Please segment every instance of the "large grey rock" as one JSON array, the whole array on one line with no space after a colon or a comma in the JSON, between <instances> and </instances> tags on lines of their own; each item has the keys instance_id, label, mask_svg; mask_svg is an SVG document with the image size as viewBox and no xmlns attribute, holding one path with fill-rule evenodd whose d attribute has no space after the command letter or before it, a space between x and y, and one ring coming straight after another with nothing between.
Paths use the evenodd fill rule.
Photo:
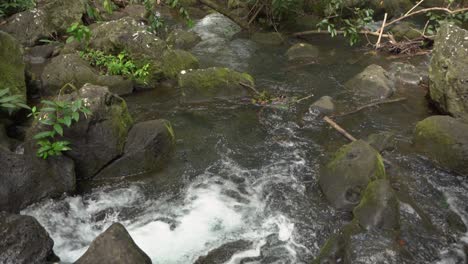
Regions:
<instances>
[{"instance_id":1,"label":"large grey rock","mask_svg":"<svg viewBox=\"0 0 468 264\"><path fill-rule=\"evenodd\" d=\"M468 124L460 121L449 116L432 116L418 123L414 132L414 137L413 139L416 150L447 169L455 171L468 176Z\"/></svg>"},{"instance_id":2,"label":"large grey rock","mask_svg":"<svg viewBox=\"0 0 468 264\"><path fill-rule=\"evenodd\" d=\"M179 49L187 50L192 48L202 40L200 36L195 32L182 30L183 29L177 29L173 31L172 31L167 38L166 41L168 45L172 45L174 48Z\"/></svg>"},{"instance_id":3,"label":"large grey rock","mask_svg":"<svg viewBox=\"0 0 468 264\"><path fill-rule=\"evenodd\" d=\"M378 152L367 143L361 140L359 140L342 147L337 151L331 161L327 163L322 170L319 179L319 184L328 201L337 209L351 211L361 200L362 194L369 183L374 180L386 178L385 170L382 158Z\"/></svg>"},{"instance_id":4,"label":"large grey rock","mask_svg":"<svg viewBox=\"0 0 468 264\"><path fill-rule=\"evenodd\" d=\"M0 263L5 264L40 264L52 262L58 260L53 251L53 247L54 243L47 232L39 223L36 219L30 216L10 214L6 212L0 212Z\"/></svg>"},{"instance_id":5,"label":"large grey rock","mask_svg":"<svg viewBox=\"0 0 468 264\"><path fill-rule=\"evenodd\" d=\"M75 100L82 97L86 105L91 110L92 115L87 118L81 116L80 120L71 127L64 129L64 139L72 143L71 146L72 150L66 152L66 155L75 161L76 167L77 178L82 179L91 178L111 161L120 156L123 152L124 147L128 132L133 123L132 119L128 111L126 103L122 98L109 92L107 87L85 84L79 91L72 94L63 96L60 100ZM44 129L40 124L34 123L28 132L29 139L38 132Z\"/></svg>"},{"instance_id":6,"label":"large grey rock","mask_svg":"<svg viewBox=\"0 0 468 264\"><path fill-rule=\"evenodd\" d=\"M248 94L246 89L240 83L244 83L253 86L254 84L253 78L248 73L242 73L226 68L221 68L213 67L213 68L194 70L179 74L178 84L182 92L182 95L186 101L203 101L210 100L216 97L228 98L233 97L240 97Z\"/></svg>"},{"instance_id":7,"label":"large grey rock","mask_svg":"<svg viewBox=\"0 0 468 264\"><path fill-rule=\"evenodd\" d=\"M355 93L359 97L366 99L373 100L382 99L390 97L393 93L393 83L388 74L382 67L378 65L372 64L366 68L360 73L345 83L345 87L349 89Z\"/></svg>"},{"instance_id":8,"label":"large grey rock","mask_svg":"<svg viewBox=\"0 0 468 264\"><path fill-rule=\"evenodd\" d=\"M39 159L36 155L32 142L28 142L25 146L24 150L24 154L13 153L7 149L0 147L0 166L2 169L0 173L0 211L17 212L27 206L44 198L59 196L66 192L71 192L75 190L75 169L73 161L65 157L52 157L46 160Z\"/></svg>"},{"instance_id":9,"label":"large grey rock","mask_svg":"<svg viewBox=\"0 0 468 264\"><path fill-rule=\"evenodd\" d=\"M353 211L354 217L363 228L366 229L399 230L400 225L399 204L395 194L388 180L376 180L368 184L360 203Z\"/></svg>"},{"instance_id":10,"label":"large grey rock","mask_svg":"<svg viewBox=\"0 0 468 264\"><path fill-rule=\"evenodd\" d=\"M188 52L183 50L168 50L165 51L161 60L162 66L162 73L166 79L167 78L173 79L177 77L180 73L183 70L198 69L199 65L198 59Z\"/></svg>"},{"instance_id":11,"label":"large grey rock","mask_svg":"<svg viewBox=\"0 0 468 264\"><path fill-rule=\"evenodd\" d=\"M396 136L395 133L389 131L385 131L383 132L375 133L368 136L367 140L367 144L368 143L379 152L394 150L396 142L395 139Z\"/></svg>"},{"instance_id":12,"label":"large grey rock","mask_svg":"<svg viewBox=\"0 0 468 264\"><path fill-rule=\"evenodd\" d=\"M26 93L25 70L25 65L23 62L23 52L20 44L10 35L4 32L0 31L0 89L8 88L10 92L10 95L20 95L23 100L23 103L26 102Z\"/></svg>"},{"instance_id":13,"label":"large grey rock","mask_svg":"<svg viewBox=\"0 0 468 264\"><path fill-rule=\"evenodd\" d=\"M116 178L136 175L156 170L158 168L163 166L174 146L175 140L174 133L171 124L165 120L153 120L135 124L129 132L122 157L114 161L102 170L94 179Z\"/></svg>"},{"instance_id":14,"label":"large grey rock","mask_svg":"<svg viewBox=\"0 0 468 264\"><path fill-rule=\"evenodd\" d=\"M41 79L42 81L42 86L41 95L57 95L60 89L65 85L69 83L74 85L76 87L82 87L84 84L89 83L98 85L107 86L111 92L119 95L130 94L133 90L133 82L120 76L100 75L99 73L77 54L63 54L53 58L48 64L47 64L42 73Z\"/></svg>"},{"instance_id":15,"label":"large grey rock","mask_svg":"<svg viewBox=\"0 0 468 264\"><path fill-rule=\"evenodd\" d=\"M333 102L333 99L329 96L323 96L312 104L309 109L309 112L317 112L325 115L333 113L335 110L335 106Z\"/></svg>"},{"instance_id":16,"label":"large grey rock","mask_svg":"<svg viewBox=\"0 0 468 264\"><path fill-rule=\"evenodd\" d=\"M430 82L429 93L432 100L441 111L445 112L457 117L462 117L468 120L468 31L462 29L454 25L448 24L442 24L435 39L435 44L431 61L430 70Z\"/></svg>"},{"instance_id":17,"label":"large grey rock","mask_svg":"<svg viewBox=\"0 0 468 264\"><path fill-rule=\"evenodd\" d=\"M10 33L24 45L27 46L34 46L41 38L48 38L56 33L65 33L66 29L72 24L76 22L80 23L85 9L84 1L80 0L73 1L55 0L39 0L35 9L22 12L14 15L8 19L6 25L0 26L0 30Z\"/></svg>"},{"instance_id":18,"label":"large grey rock","mask_svg":"<svg viewBox=\"0 0 468 264\"><path fill-rule=\"evenodd\" d=\"M137 246L127 231L124 226L119 223L114 223L103 233L98 236L92 243L84 255L79 258L74 264L151 264L152 262L150 258Z\"/></svg>"},{"instance_id":19,"label":"large grey rock","mask_svg":"<svg viewBox=\"0 0 468 264\"><path fill-rule=\"evenodd\" d=\"M250 241L242 240L237 241L231 242L224 244L221 246L208 252L207 256L202 256L197 259L193 264L213 264L224 263L230 260L233 255L239 252L247 250L254 244Z\"/></svg>"}]
</instances>

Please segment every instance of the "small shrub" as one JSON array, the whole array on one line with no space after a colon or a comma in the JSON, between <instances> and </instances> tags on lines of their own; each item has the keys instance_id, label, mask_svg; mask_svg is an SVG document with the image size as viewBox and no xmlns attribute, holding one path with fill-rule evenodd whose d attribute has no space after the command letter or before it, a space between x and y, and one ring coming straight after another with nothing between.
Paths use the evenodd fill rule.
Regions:
<instances>
[{"instance_id":1,"label":"small shrub","mask_svg":"<svg viewBox=\"0 0 468 264\"><path fill-rule=\"evenodd\" d=\"M11 95L9 88L4 88L6 89L0 89L0 109L6 109L10 114L15 110L20 108L31 109L27 105L23 103L22 97L19 95Z\"/></svg>"},{"instance_id":2,"label":"small shrub","mask_svg":"<svg viewBox=\"0 0 468 264\"><path fill-rule=\"evenodd\" d=\"M9 16L14 14L20 12L31 9L35 7L35 1L33 0L2 0L0 4L0 18L4 16Z\"/></svg>"},{"instance_id":3,"label":"small shrub","mask_svg":"<svg viewBox=\"0 0 468 264\"><path fill-rule=\"evenodd\" d=\"M80 24L78 23L73 23L67 30L67 34L69 34L69 36L65 42L70 43L74 41L82 42L84 40L87 45L91 35L91 33L88 27Z\"/></svg>"}]
</instances>

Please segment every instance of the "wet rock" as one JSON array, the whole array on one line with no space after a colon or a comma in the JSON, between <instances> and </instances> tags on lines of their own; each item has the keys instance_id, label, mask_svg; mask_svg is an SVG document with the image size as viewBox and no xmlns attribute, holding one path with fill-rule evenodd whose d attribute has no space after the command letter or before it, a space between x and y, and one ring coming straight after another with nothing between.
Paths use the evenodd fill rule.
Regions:
<instances>
[{"instance_id":1,"label":"wet rock","mask_svg":"<svg viewBox=\"0 0 468 264\"><path fill-rule=\"evenodd\" d=\"M394 36L396 40L400 41L405 40L412 40L422 36L421 35L422 30L418 30L417 26L413 23L405 21L399 23L395 26L391 28L391 32Z\"/></svg>"},{"instance_id":2,"label":"wet rock","mask_svg":"<svg viewBox=\"0 0 468 264\"><path fill-rule=\"evenodd\" d=\"M383 132L372 134L368 136L367 141L370 145L378 151L378 152L389 151L393 150L395 147L395 133L387 131L386 131L384 132Z\"/></svg>"},{"instance_id":3,"label":"wet rock","mask_svg":"<svg viewBox=\"0 0 468 264\"><path fill-rule=\"evenodd\" d=\"M345 87L351 90L358 96L366 99L373 100L382 99L390 97L393 93L393 83L389 77L389 74L380 66L373 64L366 68L360 73L345 83Z\"/></svg>"},{"instance_id":4,"label":"wet rock","mask_svg":"<svg viewBox=\"0 0 468 264\"><path fill-rule=\"evenodd\" d=\"M178 84L182 92L184 100L197 101L202 101L209 100L216 97L228 98L231 97L238 97L247 95L247 90L238 83L242 82L253 86L254 84L253 78L248 73L240 73L230 69L213 67L211 68L188 71L179 75Z\"/></svg>"},{"instance_id":5,"label":"wet rock","mask_svg":"<svg viewBox=\"0 0 468 264\"><path fill-rule=\"evenodd\" d=\"M333 113L335 110L335 106L333 102L333 99L329 96L324 96L322 97L311 105L309 109L309 112L318 112L322 114L327 115Z\"/></svg>"},{"instance_id":6,"label":"wet rock","mask_svg":"<svg viewBox=\"0 0 468 264\"><path fill-rule=\"evenodd\" d=\"M427 70L423 70L413 65L407 63L399 62L395 62L390 65L389 72L394 82L400 84L405 84L418 86L422 82L427 82L428 76Z\"/></svg>"},{"instance_id":7,"label":"wet rock","mask_svg":"<svg viewBox=\"0 0 468 264\"><path fill-rule=\"evenodd\" d=\"M468 177L468 124L467 124L449 116L432 116L421 121L417 124L414 133L413 140L416 150L447 169L455 171Z\"/></svg>"},{"instance_id":8,"label":"wet rock","mask_svg":"<svg viewBox=\"0 0 468 264\"><path fill-rule=\"evenodd\" d=\"M399 204L395 194L388 180L376 180L368 184L360 203L353 211L355 218L364 229L398 230L400 225Z\"/></svg>"},{"instance_id":9,"label":"wet rock","mask_svg":"<svg viewBox=\"0 0 468 264\"><path fill-rule=\"evenodd\" d=\"M0 212L0 234L2 239L0 241L0 263L9 264L38 264L54 262L60 260L54 255L53 248L54 243L47 232L39 223L36 219L30 216L10 214L6 212Z\"/></svg>"},{"instance_id":10,"label":"wet rock","mask_svg":"<svg viewBox=\"0 0 468 264\"><path fill-rule=\"evenodd\" d=\"M4 32L0 31L0 89L8 88L11 95L20 95L24 103L26 100L26 93L25 70L25 66L23 62L23 52L21 47L19 43L10 35Z\"/></svg>"},{"instance_id":11,"label":"wet rock","mask_svg":"<svg viewBox=\"0 0 468 264\"><path fill-rule=\"evenodd\" d=\"M199 65L198 59L194 57L191 53L183 50L167 50L164 54L162 58L162 72L165 78L175 79L182 70L197 69Z\"/></svg>"},{"instance_id":12,"label":"wet rock","mask_svg":"<svg viewBox=\"0 0 468 264\"><path fill-rule=\"evenodd\" d=\"M234 254L247 250L252 247L252 242L244 240L240 240L232 242L226 243L219 247L208 252L207 256L202 256L197 259L193 264L213 264L224 263L231 259Z\"/></svg>"},{"instance_id":13,"label":"wet rock","mask_svg":"<svg viewBox=\"0 0 468 264\"><path fill-rule=\"evenodd\" d=\"M360 228L354 223L352 223L342 228L337 234L335 234L329 238L321 249L319 254L312 263L314 264L331 264L335 263L352 264L352 259L351 236L360 232Z\"/></svg>"},{"instance_id":14,"label":"wet rock","mask_svg":"<svg viewBox=\"0 0 468 264\"><path fill-rule=\"evenodd\" d=\"M151 259L137 246L123 225L119 223L114 223L103 233L98 236L91 244L85 254L78 259L74 264L148 264L152 263Z\"/></svg>"},{"instance_id":15,"label":"wet rock","mask_svg":"<svg viewBox=\"0 0 468 264\"><path fill-rule=\"evenodd\" d=\"M132 18L137 20L142 19L144 19L147 11L146 12L146 8L142 5L138 4L129 4L131 5L127 5L122 11L123 13Z\"/></svg>"},{"instance_id":16,"label":"wet rock","mask_svg":"<svg viewBox=\"0 0 468 264\"><path fill-rule=\"evenodd\" d=\"M319 178L319 184L328 201L336 208L342 210L351 211L361 200L362 194L369 183L374 180L386 178L385 170L382 158L378 152L367 143L361 140L359 140L342 147L337 151L331 161L323 168Z\"/></svg>"},{"instance_id":17,"label":"wet rock","mask_svg":"<svg viewBox=\"0 0 468 264\"><path fill-rule=\"evenodd\" d=\"M114 161L97 174L98 175L93 179L115 178L135 175L153 171L158 168L162 167L173 149L175 141L174 133L171 124L165 120L152 120L135 124L129 132L122 157Z\"/></svg>"},{"instance_id":18,"label":"wet rock","mask_svg":"<svg viewBox=\"0 0 468 264\"><path fill-rule=\"evenodd\" d=\"M319 51L318 48L312 45L305 43L297 43L287 50L286 54L287 56L289 61L293 61L310 60L316 59L319 55Z\"/></svg>"},{"instance_id":19,"label":"wet rock","mask_svg":"<svg viewBox=\"0 0 468 264\"><path fill-rule=\"evenodd\" d=\"M457 117L462 117L468 120L468 40L468 31L462 29L454 25L445 23L441 26L435 39L435 44L429 72L430 82L429 92L431 99L440 110Z\"/></svg>"},{"instance_id":20,"label":"wet rock","mask_svg":"<svg viewBox=\"0 0 468 264\"><path fill-rule=\"evenodd\" d=\"M466 233L468 230L460 215L452 211L450 211L447 213L446 220L449 226L450 227L461 233Z\"/></svg>"},{"instance_id":21,"label":"wet rock","mask_svg":"<svg viewBox=\"0 0 468 264\"><path fill-rule=\"evenodd\" d=\"M21 43L25 46L34 46L41 38L48 38L56 33L60 34L65 32L70 25L76 22L80 23L84 12L85 12L85 6L83 1L42 0L39 0L35 9L22 12L14 15L8 19L6 24L0 27L0 29L11 34Z\"/></svg>"},{"instance_id":22,"label":"wet rock","mask_svg":"<svg viewBox=\"0 0 468 264\"><path fill-rule=\"evenodd\" d=\"M200 36L196 33L191 31L187 31L180 29L176 29L170 33L166 40L167 44L173 46L173 48L178 49L188 50L192 48L202 40Z\"/></svg>"},{"instance_id":23,"label":"wet rock","mask_svg":"<svg viewBox=\"0 0 468 264\"><path fill-rule=\"evenodd\" d=\"M21 154L12 152L5 148L0 147L0 168L2 168L0 175L0 211L16 212L35 202L47 197L55 197L59 196L65 192L71 192L75 190L75 167L73 161L63 156L55 157L51 157L46 160L43 160L37 157L32 141L24 145L24 153Z\"/></svg>"},{"instance_id":24,"label":"wet rock","mask_svg":"<svg viewBox=\"0 0 468 264\"><path fill-rule=\"evenodd\" d=\"M41 95L56 95L65 84L70 83L77 87L82 87L85 83L107 86L111 92L119 95L130 94L133 90L133 82L120 76L108 76L100 75L99 73L77 54L64 54L53 58L45 67L42 73L42 86Z\"/></svg>"},{"instance_id":25,"label":"wet rock","mask_svg":"<svg viewBox=\"0 0 468 264\"><path fill-rule=\"evenodd\" d=\"M252 35L251 39L255 42L263 45L267 45L274 46L281 45L284 43L284 39L282 35L280 33L276 32L257 32Z\"/></svg>"}]
</instances>

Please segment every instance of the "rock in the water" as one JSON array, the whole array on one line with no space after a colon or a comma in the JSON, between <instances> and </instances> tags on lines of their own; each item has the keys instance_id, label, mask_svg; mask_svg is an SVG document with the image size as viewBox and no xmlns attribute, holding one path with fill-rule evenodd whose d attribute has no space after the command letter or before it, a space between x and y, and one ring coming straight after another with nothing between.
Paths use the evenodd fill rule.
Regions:
<instances>
[{"instance_id":1,"label":"rock in the water","mask_svg":"<svg viewBox=\"0 0 468 264\"><path fill-rule=\"evenodd\" d=\"M64 129L64 139L72 143L72 149L64 154L71 158L75 161L76 167L77 178L82 179L92 178L99 171L111 161L117 158L123 153L128 131L133 123L132 119L128 111L126 103L122 98L109 92L107 87L85 84L79 91L72 94L62 96L62 100L75 100L81 97L93 114L87 118L81 116L80 120L71 127ZM35 134L44 128L35 122L27 135L31 138Z\"/></svg>"},{"instance_id":2,"label":"rock in the water","mask_svg":"<svg viewBox=\"0 0 468 264\"><path fill-rule=\"evenodd\" d=\"M375 180L368 185L365 191L362 199L360 203L353 211L354 216L360 225L365 229L398 230L400 225L399 204L395 194L388 180Z\"/></svg>"},{"instance_id":3,"label":"rock in the water","mask_svg":"<svg viewBox=\"0 0 468 264\"><path fill-rule=\"evenodd\" d=\"M59 260L55 255L53 251L53 247L54 243L47 232L36 219L30 216L10 214L5 212L0 212L0 263L7 264L39 264L55 262Z\"/></svg>"},{"instance_id":4,"label":"rock in the water","mask_svg":"<svg viewBox=\"0 0 468 264\"><path fill-rule=\"evenodd\" d=\"M114 223L103 233L98 236L92 243L84 255L79 258L74 264L152 264L151 260L135 243L128 232L122 224L118 223Z\"/></svg>"},{"instance_id":5,"label":"rock in the water","mask_svg":"<svg viewBox=\"0 0 468 264\"><path fill-rule=\"evenodd\" d=\"M447 169L455 171L468 177L468 124L448 116L432 116L418 123L414 132L414 142L416 150Z\"/></svg>"},{"instance_id":6,"label":"rock in the water","mask_svg":"<svg viewBox=\"0 0 468 264\"><path fill-rule=\"evenodd\" d=\"M135 124L128 133L127 141L125 145L123 156L114 161L102 170L94 179L99 179L123 177L141 174L152 171L163 166L174 146L175 138L171 124L165 120L152 120Z\"/></svg>"},{"instance_id":7,"label":"rock in the water","mask_svg":"<svg viewBox=\"0 0 468 264\"><path fill-rule=\"evenodd\" d=\"M430 82L429 93L432 100L441 111L445 112L457 117L461 117L468 120L468 31L462 29L452 24L442 24L435 39L435 44L431 61L429 74Z\"/></svg>"},{"instance_id":8,"label":"rock in the water","mask_svg":"<svg viewBox=\"0 0 468 264\"><path fill-rule=\"evenodd\" d=\"M311 105L309 109L309 112L318 112L322 114L327 115L333 113L335 110L335 106L333 102L333 99L329 96L324 96L322 97Z\"/></svg>"},{"instance_id":9,"label":"rock in the water","mask_svg":"<svg viewBox=\"0 0 468 264\"><path fill-rule=\"evenodd\" d=\"M282 35L280 33L276 32L257 32L253 34L251 38L253 41L263 45L268 45L272 46L281 45L284 43L284 39Z\"/></svg>"},{"instance_id":10,"label":"rock in the water","mask_svg":"<svg viewBox=\"0 0 468 264\"><path fill-rule=\"evenodd\" d=\"M50 96L51 95L57 95L60 89L65 85L69 83L74 85L76 87L82 87L84 84L89 83L98 85L107 86L111 92L119 95L130 94L133 90L133 83L131 80L125 79L121 76L101 75L77 54L64 54L53 58L46 66L42 74L42 89L41 94Z\"/></svg>"},{"instance_id":11,"label":"rock in the water","mask_svg":"<svg viewBox=\"0 0 468 264\"><path fill-rule=\"evenodd\" d=\"M85 6L84 1L79 0L75 1L51 0L39 0L35 9L22 12L14 15L8 19L6 25L0 26L0 30L10 33L24 45L27 46L34 46L41 38L48 38L56 33L65 33L66 29L73 23L81 23L81 19L85 11Z\"/></svg>"},{"instance_id":12,"label":"rock in the water","mask_svg":"<svg viewBox=\"0 0 468 264\"><path fill-rule=\"evenodd\" d=\"M372 64L366 68L360 73L345 83L346 88L351 90L358 96L363 98L372 100L388 98L393 94L393 83L389 77L388 73L382 67L378 65Z\"/></svg>"},{"instance_id":13,"label":"rock in the water","mask_svg":"<svg viewBox=\"0 0 468 264\"><path fill-rule=\"evenodd\" d=\"M226 68L221 68L213 67L213 68L194 70L179 74L178 83L185 101L203 101L210 100L216 97L228 98L233 97L240 97L248 94L246 89L239 83L241 82L253 86L254 82L253 78L247 73L242 73Z\"/></svg>"},{"instance_id":14,"label":"rock in the water","mask_svg":"<svg viewBox=\"0 0 468 264\"><path fill-rule=\"evenodd\" d=\"M296 61L307 60L307 61L315 59L319 56L319 52L318 48L310 44L304 43L297 43L287 50L286 54L287 56L289 61Z\"/></svg>"},{"instance_id":15,"label":"rock in the water","mask_svg":"<svg viewBox=\"0 0 468 264\"><path fill-rule=\"evenodd\" d=\"M23 52L21 47L19 43L10 35L4 32L0 31L0 89L8 88L10 92L10 95L19 95L23 100L23 104L26 100L26 93L25 70L25 65L23 62Z\"/></svg>"},{"instance_id":16,"label":"rock in the water","mask_svg":"<svg viewBox=\"0 0 468 264\"><path fill-rule=\"evenodd\" d=\"M192 48L202 40L200 36L196 33L191 31L187 31L179 29L176 29L170 33L166 40L167 44L173 46L173 48L187 50Z\"/></svg>"},{"instance_id":17,"label":"rock in the water","mask_svg":"<svg viewBox=\"0 0 468 264\"><path fill-rule=\"evenodd\" d=\"M164 54L162 58L162 72L165 78L173 79L177 77L179 73L183 70L197 69L199 65L198 59L194 57L191 53L183 50L167 50Z\"/></svg>"},{"instance_id":18,"label":"rock in the water","mask_svg":"<svg viewBox=\"0 0 468 264\"><path fill-rule=\"evenodd\" d=\"M367 141L370 145L378 151L380 152L393 150L395 147L395 133L391 132L382 132L378 133L372 134L368 136Z\"/></svg>"},{"instance_id":19,"label":"rock in the water","mask_svg":"<svg viewBox=\"0 0 468 264\"><path fill-rule=\"evenodd\" d=\"M351 237L361 231L359 227L355 224L351 223L342 228L338 233L331 236L322 247L318 256L313 262L313 264L331 264L335 263L350 264L352 263L352 258Z\"/></svg>"},{"instance_id":20,"label":"rock in the water","mask_svg":"<svg viewBox=\"0 0 468 264\"><path fill-rule=\"evenodd\" d=\"M31 141L25 144L24 154L13 153L7 149L0 147L0 168L2 168L0 172L0 211L17 212L29 205L47 197L54 197L62 195L65 192L71 192L75 190L75 167L73 161L63 156L55 157L51 157L46 160L43 160L37 157Z\"/></svg>"},{"instance_id":21,"label":"rock in the water","mask_svg":"<svg viewBox=\"0 0 468 264\"><path fill-rule=\"evenodd\" d=\"M230 242L222 245L222 246L210 251L206 256L202 256L197 259L194 264L213 264L224 263L230 260L232 256L238 252L244 251L248 249L252 246L252 242L244 240L237 240L239 241Z\"/></svg>"},{"instance_id":22,"label":"rock in the water","mask_svg":"<svg viewBox=\"0 0 468 264\"><path fill-rule=\"evenodd\" d=\"M413 65L407 63L399 62L395 62L390 65L389 72L395 84L412 85L416 86L423 82L427 83L428 79L428 73L427 69L421 69Z\"/></svg>"},{"instance_id":23,"label":"rock in the water","mask_svg":"<svg viewBox=\"0 0 468 264\"><path fill-rule=\"evenodd\" d=\"M418 30L416 25L410 22L403 21L396 25L396 26L392 27L390 31L392 32L396 40L400 41L405 40L407 40L406 41L415 39L422 36L421 35L422 30Z\"/></svg>"},{"instance_id":24,"label":"rock in the water","mask_svg":"<svg viewBox=\"0 0 468 264\"><path fill-rule=\"evenodd\" d=\"M385 170L382 158L378 152L367 143L361 140L359 140L342 147L336 152L333 158L323 169L319 178L319 184L327 199L335 208L343 210L350 211L361 201L362 194L369 183L374 180L386 178Z\"/></svg>"}]
</instances>

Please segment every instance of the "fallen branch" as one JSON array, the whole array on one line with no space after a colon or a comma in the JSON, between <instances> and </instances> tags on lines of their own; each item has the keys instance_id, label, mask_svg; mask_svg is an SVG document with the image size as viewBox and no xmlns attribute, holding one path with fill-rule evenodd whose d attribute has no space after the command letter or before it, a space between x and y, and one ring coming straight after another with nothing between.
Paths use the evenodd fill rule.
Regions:
<instances>
[{"instance_id":1,"label":"fallen branch","mask_svg":"<svg viewBox=\"0 0 468 264\"><path fill-rule=\"evenodd\" d=\"M384 18L381 29L380 28L380 32L377 43L376 42L376 47L377 49L380 48L380 44L381 40L384 30L387 19L388 14L386 13L385 12Z\"/></svg>"},{"instance_id":2,"label":"fallen branch","mask_svg":"<svg viewBox=\"0 0 468 264\"><path fill-rule=\"evenodd\" d=\"M449 8L435 7L431 7L433 8L428 8L419 10L405 14L405 15L398 18L386 24L386 27L391 25L402 20L415 15L429 12L434 11L442 11L451 14L455 14L464 12L468 12L468 8L464 8L453 10L447 9Z\"/></svg>"},{"instance_id":3,"label":"fallen branch","mask_svg":"<svg viewBox=\"0 0 468 264\"><path fill-rule=\"evenodd\" d=\"M361 106L356 109L352 111L335 115L332 116L335 117L341 117L359 112L365 109L373 107L384 104L387 104L399 102L407 100L407 98L403 97L402 98L398 98L380 101Z\"/></svg>"},{"instance_id":4,"label":"fallen branch","mask_svg":"<svg viewBox=\"0 0 468 264\"><path fill-rule=\"evenodd\" d=\"M240 85L251 90L257 95L261 95L261 93L252 86L248 84L241 82L239 82Z\"/></svg>"},{"instance_id":5,"label":"fallen branch","mask_svg":"<svg viewBox=\"0 0 468 264\"><path fill-rule=\"evenodd\" d=\"M358 140L355 138L344 129L327 116L326 116L322 119L325 121L329 124L336 130L349 140L353 142Z\"/></svg>"},{"instance_id":6,"label":"fallen branch","mask_svg":"<svg viewBox=\"0 0 468 264\"><path fill-rule=\"evenodd\" d=\"M315 94L311 94L307 96L299 99L295 101L296 104L308 99L312 98L314 95Z\"/></svg>"},{"instance_id":7,"label":"fallen branch","mask_svg":"<svg viewBox=\"0 0 468 264\"><path fill-rule=\"evenodd\" d=\"M213 9L218 12L227 17L237 24L242 28L246 30L250 29L250 25L243 20L238 17L230 12L230 11L216 3L210 0L197 0L201 3Z\"/></svg>"},{"instance_id":8,"label":"fallen branch","mask_svg":"<svg viewBox=\"0 0 468 264\"><path fill-rule=\"evenodd\" d=\"M320 34L331 34L327 31L319 30L308 30L310 31L306 31L294 33L292 34L294 37L298 37L307 35ZM381 34L376 32L370 31L360 31L359 34L378 36ZM382 34L382 37L393 39L393 36L389 34ZM337 34L343 34L346 32L344 31L336 31Z\"/></svg>"}]
</instances>

